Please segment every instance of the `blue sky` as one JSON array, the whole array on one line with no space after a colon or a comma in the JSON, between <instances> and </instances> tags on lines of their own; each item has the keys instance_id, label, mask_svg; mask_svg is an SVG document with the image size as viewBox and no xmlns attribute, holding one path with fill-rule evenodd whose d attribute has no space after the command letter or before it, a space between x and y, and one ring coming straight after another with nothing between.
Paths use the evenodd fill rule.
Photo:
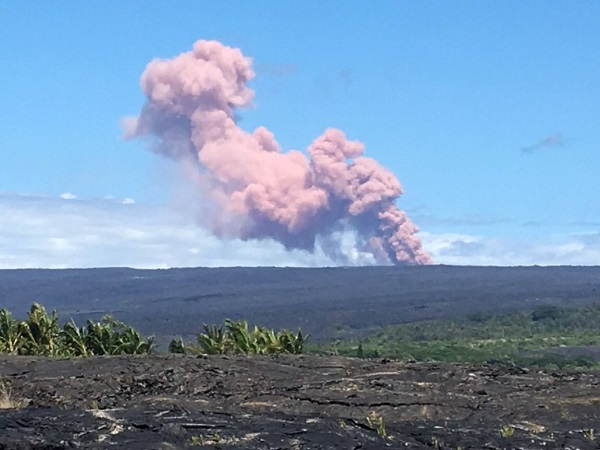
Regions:
<instances>
[{"instance_id":1,"label":"blue sky","mask_svg":"<svg viewBox=\"0 0 600 450\"><path fill-rule=\"evenodd\" d=\"M217 39L253 58L257 75L252 85L256 92L254 109L242 111L240 125L250 130L262 124L274 132L283 148L305 149L326 127L337 127L366 145L366 153L398 175L406 194L397 202L421 228L424 244L438 262L465 264L600 264L600 182L600 52L599 3L590 1L422 2L280 2L81 2L58 6L52 2L0 2L0 205L5 207L0 226L0 248L5 256L0 267L52 265L53 258L63 266L84 264L66 255L50 252L47 260L13 242L35 239L71 239L73 232L52 221L55 236L42 236L27 226L33 218L29 202L34 196L40 204L38 218L60 206L60 202L76 201L81 211L68 213L92 215L89 208L106 208L116 224L126 219L121 207L141 208L151 224L153 206L164 219L164 207L172 202L172 171L139 142L120 140L120 118L138 113L144 101L138 78L152 57L170 58L188 50L197 39ZM208 253L192 261L174 258L154 265L217 265ZM117 256L102 265L139 265L137 261ZM134 205L107 199L135 199ZM78 244L82 253L93 244ZM242 259L229 262L253 264Z\"/></svg>"}]
</instances>

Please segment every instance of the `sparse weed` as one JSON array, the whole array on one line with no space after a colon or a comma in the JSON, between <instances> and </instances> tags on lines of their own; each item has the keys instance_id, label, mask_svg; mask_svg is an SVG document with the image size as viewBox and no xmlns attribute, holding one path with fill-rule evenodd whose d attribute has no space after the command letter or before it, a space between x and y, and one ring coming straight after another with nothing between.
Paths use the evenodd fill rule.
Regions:
<instances>
[{"instance_id":1,"label":"sparse weed","mask_svg":"<svg viewBox=\"0 0 600 450\"><path fill-rule=\"evenodd\" d=\"M596 438L595 436L595 432L593 428L585 428L587 429L583 429L582 432L584 436L587 440L591 442L595 442Z\"/></svg>"},{"instance_id":2,"label":"sparse weed","mask_svg":"<svg viewBox=\"0 0 600 450\"><path fill-rule=\"evenodd\" d=\"M507 438L513 436L514 432L514 427L510 425L503 425L500 430L500 436L503 438Z\"/></svg>"},{"instance_id":3,"label":"sparse weed","mask_svg":"<svg viewBox=\"0 0 600 450\"><path fill-rule=\"evenodd\" d=\"M24 406L24 402L15 400L12 395L12 393L9 385L0 380L0 410L5 409L19 409Z\"/></svg>"},{"instance_id":4,"label":"sparse weed","mask_svg":"<svg viewBox=\"0 0 600 450\"><path fill-rule=\"evenodd\" d=\"M224 444L230 444L235 443L240 441L240 438L233 436L228 437L215 433L216 434L196 435L192 436L188 441L188 445L191 446L214 445L219 443Z\"/></svg>"},{"instance_id":5,"label":"sparse weed","mask_svg":"<svg viewBox=\"0 0 600 450\"><path fill-rule=\"evenodd\" d=\"M366 418L367 422L369 426L376 429L378 435L383 438L387 440L388 436L385 424L383 417L379 414L373 410Z\"/></svg>"},{"instance_id":6,"label":"sparse weed","mask_svg":"<svg viewBox=\"0 0 600 450\"><path fill-rule=\"evenodd\" d=\"M566 420L569 419L570 419L570 414L569 412L564 405L560 405L560 412L561 418Z\"/></svg>"},{"instance_id":7,"label":"sparse weed","mask_svg":"<svg viewBox=\"0 0 600 450\"><path fill-rule=\"evenodd\" d=\"M196 435L194 436L193 436L189 439L188 444L191 446L199 446L204 445L204 437L201 435Z\"/></svg>"}]
</instances>

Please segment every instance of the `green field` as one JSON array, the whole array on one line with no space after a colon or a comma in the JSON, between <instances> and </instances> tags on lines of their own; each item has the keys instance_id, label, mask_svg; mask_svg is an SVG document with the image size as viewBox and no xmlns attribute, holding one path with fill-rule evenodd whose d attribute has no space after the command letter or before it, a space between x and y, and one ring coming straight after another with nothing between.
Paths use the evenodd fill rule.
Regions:
<instances>
[{"instance_id":1,"label":"green field","mask_svg":"<svg viewBox=\"0 0 600 450\"><path fill-rule=\"evenodd\" d=\"M380 357L421 361L465 362L476 363L512 363L517 365L555 369L581 369L600 368L600 362L591 356L574 355L571 350L576 347L600 346L600 304L581 308L562 308L551 306L541 306L531 312L489 316L478 314L469 315L466 319L430 321L390 326L375 330L366 336L345 338L331 343L306 345L306 351L313 353L336 354L358 357Z\"/></svg>"}]
</instances>

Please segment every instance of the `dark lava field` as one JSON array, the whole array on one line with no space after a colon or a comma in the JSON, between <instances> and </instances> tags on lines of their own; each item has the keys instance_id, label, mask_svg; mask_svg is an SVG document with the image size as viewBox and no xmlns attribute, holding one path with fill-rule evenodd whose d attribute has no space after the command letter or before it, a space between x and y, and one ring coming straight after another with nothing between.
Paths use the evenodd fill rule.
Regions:
<instances>
[{"instance_id":1,"label":"dark lava field","mask_svg":"<svg viewBox=\"0 0 600 450\"><path fill-rule=\"evenodd\" d=\"M422 320L464 316L474 312L501 313L530 310L541 304L580 306L600 301L600 267L485 267L421 266L414 267L292 268L200 268L157 270L138 270L122 268L62 270L0 270L0 308L8 308L16 317L24 317L33 300L43 304L49 309L57 309L63 321L72 318L81 325L89 318L97 319L106 314L111 314L163 343L173 334L191 338L206 324L220 323L225 318L236 320L241 319L275 328L299 328L311 334L311 341L343 336L340 331L356 333L377 326Z\"/></svg>"},{"instance_id":2,"label":"dark lava field","mask_svg":"<svg viewBox=\"0 0 600 450\"><path fill-rule=\"evenodd\" d=\"M262 449L266 450L371 449L551 449L591 450L598 448L597 426L600 414L598 393L600 374L534 371L508 366L488 366L414 363L313 356L249 357L245 356L223 356L195 357L163 354L150 356L95 357L83 359L52 359L32 357L0 357L0 377L9 388L15 408L0 410L0 449L20 450L107 449L147 450L188 449Z\"/></svg>"}]
</instances>

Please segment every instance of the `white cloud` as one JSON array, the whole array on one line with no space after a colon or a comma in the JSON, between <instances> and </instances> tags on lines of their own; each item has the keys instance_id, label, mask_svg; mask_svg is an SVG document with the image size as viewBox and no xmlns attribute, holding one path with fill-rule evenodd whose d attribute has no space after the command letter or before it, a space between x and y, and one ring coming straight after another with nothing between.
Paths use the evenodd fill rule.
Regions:
<instances>
[{"instance_id":1,"label":"white cloud","mask_svg":"<svg viewBox=\"0 0 600 450\"><path fill-rule=\"evenodd\" d=\"M534 239L524 239L501 237L489 237L459 234L439 234L421 233L423 244L437 263L453 265L486 265L505 266L528 265L600 265L600 233L587 233L559 234L540 236Z\"/></svg>"},{"instance_id":2,"label":"white cloud","mask_svg":"<svg viewBox=\"0 0 600 450\"><path fill-rule=\"evenodd\" d=\"M237 240L219 240L167 207L143 205L121 200L81 200L77 202L66 202L60 199L0 194L0 268L52 268L125 266L141 268L159 268L193 266L232 266L236 265L305 266L333 265L320 251L314 255L300 251L287 252L280 244L269 240L244 242Z\"/></svg>"},{"instance_id":3,"label":"white cloud","mask_svg":"<svg viewBox=\"0 0 600 450\"><path fill-rule=\"evenodd\" d=\"M70 200L77 199L77 196L69 192L66 192L59 195L60 198L66 200Z\"/></svg>"},{"instance_id":4,"label":"white cloud","mask_svg":"<svg viewBox=\"0 0 600 450\"><path fill-rule=\"evenodd\" d=\"M124 266L143 268L158 268L196 266L319 266L336 264L319 250L313 254L302 251L287 251L278 243L268 240L258 241L220 240L166 206L153 206L117 199L80 200L73 202L55 198L0 194L0 268L42 267L47 268ZM467 234L421 232L420 236L426 249L437 263L463 265L600 265L600 233L587 233L541 236L535 239L521 239L501 237L486 237ZM347 256L359 263L369 264L373 260L358 252L353 256L351 236L339 236Z\"/></svg>"}]
</instances>

